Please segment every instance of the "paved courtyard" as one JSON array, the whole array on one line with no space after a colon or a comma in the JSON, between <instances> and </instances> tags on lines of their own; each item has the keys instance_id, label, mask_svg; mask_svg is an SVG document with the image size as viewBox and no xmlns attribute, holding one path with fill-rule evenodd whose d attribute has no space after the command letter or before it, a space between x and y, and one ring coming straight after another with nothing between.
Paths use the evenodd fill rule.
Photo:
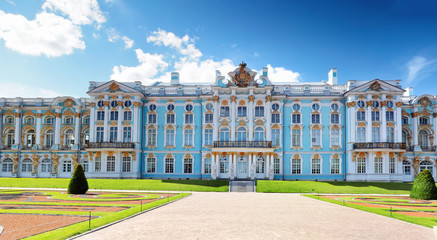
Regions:
<instances>
[{"instance_id":1,"label":"paved courtyard","mask_svg":"<svg viewBox=\"0 0 437 240\"><path fill-rule=\"evenodd\" d=\"M192 195L176 202L84 236L79 239L220 239L358 239L409 239L435 239L432 229L382 216L313 199L294 194L233 193L193 193Z\"/></svg>"}]
</instances>

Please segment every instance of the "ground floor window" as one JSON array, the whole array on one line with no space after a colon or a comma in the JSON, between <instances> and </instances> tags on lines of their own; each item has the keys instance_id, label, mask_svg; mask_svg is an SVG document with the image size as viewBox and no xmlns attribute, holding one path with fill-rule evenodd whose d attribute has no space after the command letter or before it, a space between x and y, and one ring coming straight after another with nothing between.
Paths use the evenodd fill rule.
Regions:
<instances>
[{"instance_id":1,"label":"ground floor window","mask_svg":"<svg viewBox=\"0 0 437 240\"><path fill-rule=\"evenodd\" d=\"M172 158L166 158L165 161L165 173L174 173L174 159Z\"/></svg>"},{"instance_id":2,"label":"ground floor window","mask_svg":"<svg viewBox=\"0 0 437 240\"><path fill-rule=\"evenodd\" d=\"M101 157L95 157L95 172L100 172L101 170Z\"/></svg>"},{"instance_id":3,"label":"ground floor window","mask_svg":"<svg viewBox=\"0 0 437 240\"><path fill-rule=\"evenodd\" d=\"M41 172L45 173L48 172L52 172L52 167L51 160L49 159L43 159L41 163Z\"/></svg>"},{"instance_id":4,"label":"ground floor window","mask_svg":"<svg viewBox=\"0 0 437 240\"><path fill-rule=\"evenodd\" d=\"M191 158L185 158L184 161L184 173L192 173L193 169L193 159Z\"/></svg>"},{"instance_id":5,"label":"ground floor window","mask_svg":"<svg viewBox=\"0 0 437 240\"><path fill-rule=\"evenodd\" d=\"M396 172L395 167L395 158L389 158L389 173L394 173Z\"/></svg>"},{"instance_id":6,"label":"ground floor window","mask_svg":"<svg viewBox=\"0 0 437 240\"><path fill-rule=\"evenodd\" d=\"M265 162L263 158L261 157L259 157L256 162L256 173L264 173L265 169Z\"/></svg>"},{"instance_id":7,"label":"ground floor window","mask_svg":"<svg viewBox=\"0 0 437 240\"><path fill-rule=\"evenodd\" d=\"M357 173L366 173L366 158L358 158L357 161Z\"/></svg>"},{"instance_id":8,"label":"ground floor window","mask_svg":"<svg viewBox=\"0 0 437 240\"><path fill-rule=\"evenodd\" d=\"M411 175L411 163L409 161L405 160L403 160L403 174L406 175Z\"/></svg>"},{"instance_id":9,"label":"ground floor window","mask_svg":"<svg viewBox=\"0 0 437 240\"><path fill-rule=\"evenodd\" d=\"M63 161L62 169L64 169L61 171L66 172L71 172L72 170L72 162L70 160L67 160Z\"/></svg>"},{"instance_id":10,"label":"ground floor window","mask_svg":"<svg viewBox=\"0 0 437 240\"><path fill-rule=\"evenodd\" d=\"M115 156L108 156L107 159L107 172L115 172Z\"/></svg>"},{"instance_id":11,"label":"ground floor window","mask_svg":"<svg viewBox=\"0 0 437 240\"><path fill-rule=\"evenodd\" d=\"M131 157L123 157L122 160L122 172L131 172Z\"/></svg>"},{"instance_id":12,"label":"ground floor window","mask_svg":"<svg viewBox=\"0 0 437 240\"><path fill-rule=\"evenodd\" d=\"M2 171L5 172L12 172L13 170L13 160L8 158L9 159L5 159L2 164Z\"/></svg>"},{"instance_id":13,"label":"ground floor window","mask_svg":"<svg viewBox=\"0 0 437 240\"><path fill-rule=\"evenodd\" d=\"M380 157L375 157L374 160L374 172L377 173L382 173L383 171L383 159Z\"/></svg>"},{"instance_id":14,"label":"ground floor window","mask_svg":"<svg viewBox=\"0 0 437 240\"><path fill-rule=\"evenodd\" d=\"M211 159L209 158L205 159L204 160L204 173L206 174L210 174L211 172Z\"/></svg>"},{"instance_id":15,"label":"ground floor window","mask_svg":"<svg viewBox=\"0 0 437 240\"><path fill-rule=\"evenodd\" d=\"M83 164L82 162L84 172L88 172L89 170L89 163L86 159L84 162L83 160Z\"/></svg>"},{"instance_id":16,"label":"ground floor window","mask_svg":"<svg viewBox=\"0 0 437 240\"><path fill-rule=\"evenodd\" d=\"M292 159L292 174L301 174L301 160L299 159Z\"/></svg>"},{"instance_id":17,"label":"ground floor window","mask_svg":"<svg viewBox=\"0 0 437 240\"><path fill-rule=\"evenodd\" d=\"M280 160L279 158L275 158L274 161L274 174L280 174Z\"/></svg>"},{"instance_id":18,"label":"ground floor window","mask_svg":"<svg viewBox=\"0 0 437 240\"><path fill-rule=\"evenodd\" d=\"M156 159L154 158L147 158L147 173L155 173L156 171Z\"/></svg>"},{"instance_id":19,"label":"ground floor window","mask_svg":"<svg viewBox=\"0 0 437 240\"><path fill-rule=\"evenodd\" d=\"M432 162L428 161L422 161L420 164L420 172L426 169L428 169L431 173L432 175L433 173L433 166Z\"/></svg>"},{"instance_id":20,"label":"ground floor window","mask_svg":"<svg viewBox=\"0 0 437 240\"><path fill-rule=\"evenodd\" d=\"M228 157L222 157L220 161L220 173L228 173L229 171L229 162L227 158Z\"/></svg>"},{"instance_id":21,"label":"ground floor window","mask_svg":"<svg viewBox=\"0 0 437 240\"><path fill-rule=\"evenodd\" d=\"M340 172L340 159L336 158L335 158L331 160L331 174L339 174Z\"/></svg>"},{"instance_id":22,"label":"ground floor window","mask_svg":"<svg viewBox=\"0 0 437 240\"><path fill-rule=\"evenodd\" d=\"M32 164L32 160L30 159L24 159L21 165L22 166L21 171L24 172L32 172L33 168Z\"/></svg>"},{"instance_id":23,"label":"ground floor window","mask_svg":"<svg viewBox=\"0 0 437 240\"><path fill-rule=\"evenodd\" d=\"M320 174L321 172L321 160L319 159L312 159L311 162L311 173L314 174Z\"/></svg>"}]
</instances>

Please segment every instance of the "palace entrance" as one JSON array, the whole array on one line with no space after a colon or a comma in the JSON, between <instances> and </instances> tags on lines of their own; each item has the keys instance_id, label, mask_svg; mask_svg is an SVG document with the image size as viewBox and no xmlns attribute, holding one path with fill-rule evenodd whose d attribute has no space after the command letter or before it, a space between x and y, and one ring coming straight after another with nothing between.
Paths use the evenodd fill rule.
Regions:
<instances>
[{"instance_id":1,"label":"palace entrance","mask_svg":"<svg viewBox=\"0 0 437 240\"><path fill-rule=\"evenodd\" d=\"M248 174L248 165L246 157L242 156L238 158L237 165L237 179L247 179L249 177Z\"/></svg>"}]
</instances>

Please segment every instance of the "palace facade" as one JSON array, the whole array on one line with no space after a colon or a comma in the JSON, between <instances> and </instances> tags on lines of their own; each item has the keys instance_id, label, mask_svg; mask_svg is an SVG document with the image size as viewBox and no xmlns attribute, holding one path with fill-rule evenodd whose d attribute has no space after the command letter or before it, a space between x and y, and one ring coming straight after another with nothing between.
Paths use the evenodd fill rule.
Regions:
<instances>
[{"instance_id":1,"label":"palace facade","mask_svg":"<svg viewBox=\"0 0 437 240\"><path fill-rule=\"evenodd\" d=\"M337 69L330 69L327 82L304 82L271 84L266 67L258 75L243 63L226 77L217 70L214 84L179 84L179 73L172 73L169 85L159 82L146 87L139 82L90 82L87 98L60 97L52 98L0 98L1 130L0 177L16 177L69 178L77 164L82 164L88 178L147 178L170 179L265 179L343 181L412 181L421 170L429 169L436 178L437 142L437 95L414 96L410 88L402 89L400 80L349 81L343 85L337 84Z\"/></svg>"}]
</instances>

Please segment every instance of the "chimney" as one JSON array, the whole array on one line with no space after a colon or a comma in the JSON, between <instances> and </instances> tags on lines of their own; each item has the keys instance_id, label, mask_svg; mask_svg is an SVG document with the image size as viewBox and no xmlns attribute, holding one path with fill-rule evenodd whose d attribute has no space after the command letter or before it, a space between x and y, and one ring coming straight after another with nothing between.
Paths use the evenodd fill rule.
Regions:
<instances>
[{"instance_id":1,"label":"chimney","mask_svg":"<svg viewBox=\"0 0 437 240\"><path fill-rule=\"evenodd\" d=\"M337 79L337 69L335 68L333 68L329 71L328 76L328 84L332 85L336 85L338 84Z\"/></svg>"},{"instance_id":2,"label":"chimney","mask_svg":"<svg viewBox=\"0 0 437 240\"><path fill-rule=\"evenodd\" d=\"M267 67L263 67L262 70L262 76L267 77L268 75L268 68Z\"/></svg>"},{"instance_id":3,"label":"chimney","mask_svg":"<svg viewBox=\"0 0 437 240\"><path fill-rule=\"evenodd\" d=\"M413 89L414 91L413 87L407 87L405 90L404 94L402 95L407 96L413 96L414 94L414 93Z\"/></svg>"},{"instance_id":4,"label":"chimney","mask_svg":"<svg viewBox=\"0 0 437 240\"><path fill-rule=\"evenodd\" d=\"M173 85L178 85L180 84L179 79L179 73L177 72L172 72L171 75L171 79L170 84Z\"/></svg>"}]
</instances>

